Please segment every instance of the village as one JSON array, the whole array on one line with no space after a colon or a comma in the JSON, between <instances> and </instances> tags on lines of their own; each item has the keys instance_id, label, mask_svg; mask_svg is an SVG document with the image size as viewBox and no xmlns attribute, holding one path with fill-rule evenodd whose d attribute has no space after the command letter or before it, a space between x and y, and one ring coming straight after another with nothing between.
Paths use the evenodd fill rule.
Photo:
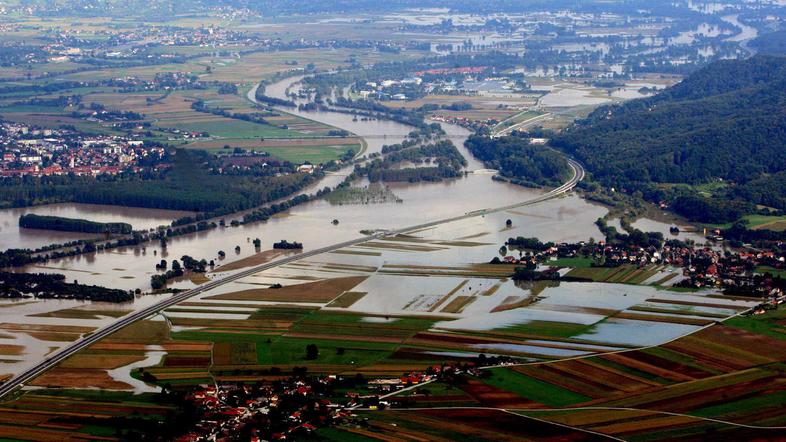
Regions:
<instances>
[{"instance_id":1,"label":"village","mask_svg":"<svg viewBox=\"0 0 786 442\"><path fill-rule=\"evenodd\" d=\"M534 238L509 238L503 248L506 256L491 259L492 264L523 265L521 273L533 278L552 279L565 279L566 272L560 261L581 258L591 260L590 266L594 268L619 267L625 265L641 268L652 267L667 269L674 275L669 281L674 287L691 290L718 289L729 295L763 299L762 304L751 312L757 314L764 313L764 305L777 306L786 300L786 280L776 274L786 268L786 256L780 244L771 250L742 249L738 250L724 250L714 247L689 244L676 240L668 240L662 246L630 244L609 244L604 241L554 244L541 242Z\"/></svg>"},{"instance_id":2,"label":"village","mask_svg":"<svg viewBox=\"0 0 786 442\"><path fill-rule=\"evenodd\" d=\"M354 414L355 410L381 410L408 406L410 396L396 396L410 390L417 396L426 391L422 387L433 382L443 382L456 385L466 382L467 377L486 377L485 367L502 366L516 362L508 357L488 357L482 354L476 360L459 363L449 363L428 367L423 371L404 373L399 377L366 379L360 373L354 376L332 375L306 375L302 373L280 380L280 376L272 376L278 380L250 383L219 382L214 385L202 385L188 392L184 399L195 408L193 427L176 440L180 442L247 440L254 442L265 441L290 440L309 435L319 428L334 426L363 427L367 419ZM273 367L271 374L279 371Z\"/></svg>"}]
</instances>

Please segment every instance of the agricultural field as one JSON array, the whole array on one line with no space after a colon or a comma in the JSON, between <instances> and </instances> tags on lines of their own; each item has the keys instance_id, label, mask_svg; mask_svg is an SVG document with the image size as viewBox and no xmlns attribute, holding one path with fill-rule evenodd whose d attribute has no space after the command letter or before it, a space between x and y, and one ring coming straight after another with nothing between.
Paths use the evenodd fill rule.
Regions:
<instances>
[{"instance_id":1,"label":"agricultural field","mask_svg":"<svg viewBox=\"0 0 786 442\"><path fill-rule=\"evenodd\" d=\"M647 440L667 439L671 437L687 437L707 431L716 431L719 437L737 438L749 434L761 437L767 434L765 430L754 431L736 427L732 424L760 426L783 426L785 417L779 411L784 393L782 361L786 355L786 335L774 323L784 316L780 311L759 317L740 317L712 326L692 335L656 347L571 361L561 361L543 366L533 365L502 369L513 373L528 381L521 383L511 382L524 396L542 393L541 389L528 390L532 378L583 396L563 405L566 409L555 413L538 412L525 414L598 431L628 440L638 440L640 435ZM639 409L639 419L625 423L627 414ZM571 411L566 408L589 408ZM762 334L757 330L770 330Z\"/></svg>"},{"instance_id":2,"label":"agricultural field","mask_svg":"<svg viewBox=\"0 0 786 442\"><path fill-rule=\"evenodd\" d=\"M786 216L758 215L746 215L741 218L741 220L747 223L749 228L756 230L763 229L781 232L780 231L786 230ZM731 227L732 223L728 223L726 224L717 224L709 225L708 227L725 229Z\"/></svg>"},{"instance_id":3,"label":"agricultural field","mask_svg":"<svg viewBox=\"0 0 786 442\"><path fill-rule=\"evenodd\" d=\"M378 239L296 261L214 288L118 332L81 352L29 383L29 389L0 409L0 415L50 395L110 414L117 407L138 407L142 416L170 403L155 403L156 393L207 384L279 379L284 374L304 369L309 373L375 378L394 377L451 362L467 363L482 355L503 357L515 364L492 368L462 384L434 383L388 398L397 407L456 407L417 415L418 428L400 422L412 414L404 408L360 414L370 417L369 428L333 428L326 437L385 437L392 422L416 438L442 431L489 440L492 429L444 418L454 412L471 420L490 414L513 423L497 437L516 439L541 435L581 440L589 433L553 425L579 416L600 418L576 408L602 406L626 411L604 414L609 420L585 425L586 429L626 436L650 429L667 435L673 428L706 429L702 416L728 418L738 409L722 409L712 386L741 386L732 398L781 422L767 407L779 396L780 359L786 354L780 315L769 320L738 316L757 303L707 291L670 291L672 269L658 266L599 268L588 258L561 259L547 263L560 269L565 281L513 281L514 265L488 264L506 238L528 230L531 215L515 210ZM71 307L31 312L30 321L57 321L58 329L6 324L0 332L68 342L93 329L62 329L70 321L99 325L125 312ZM93 431L109 435L106 422L79 417L70 422L69 435ZM245 261L220 267L217 272L227 274L286 254L264 252ZM81 394L96 389L126 396L105 407L99 399L83 404ZM17 337L6 339L2 359L20 359L26 350ZM628 409L641 410L648 423L632 430L624 417ZM51 431L52 422L43 417L21 425L31 431ZM773 393L772 400L757 402L743 393L747 387L761 395ZM19 434L0 427L0 438ZM662 411L690 414L686 416L662 415Z\"/></svg>"},{"instance_id":4,"label":"agricultural field","mask_svg":"<svg viewBox=\"0 0 786 442\"><path fill-rule=\"evenodd\" d=\"M656 434L663 438L708 430L731 431L727 425L706 422L702 417L780 426L783 419L774 408L782 396L783 360L786 356L781 312L754 318L736 316L756 304L710 292L679 293L646 283L662 269L625 267L587 279L598 282L513 282L511 266L482 264L497 252L498 235L515 234L516 228L484 233L471 223L456 224L369 242L293 262L208 291L127 328L77 354L28 384L32 387L0 409L19 417L14 426L0 426L0 437L19 438L22 431L52 439L63 431L73 438L85 433L113 436L110 418L124 411L152 417L166 413L172 403L158 403L162 389L181 389L216 382L248 382L274 378L302 366L310 373L384 378L436 366L448 361L471 361L481 355L510 357L517 364L489 369L487 375L469 378L465 385L423 385L427 392L389 398L394 404L457 408L414 413L405 409L360 413L370 418L368 429L336 428L333 435L348 432L359 437L386 436L392 423L415 438L438 433L492 440L546 436L582 440L588 434L547 423L554 422L631 439ZM32 320L92 322L124 314L96 309L87 312L73 307L30 314ZM56 332L68 341L92 329L46 328L5 324L2 333L47 333L46 339L54 341ZM83 409L63 427L54 412L39 413L37 408L57 394L56 404ZM557 262L570 273L600 270L579 259ZM23 349L8 341L3 358L18 358ZM83 398L97 389L115 394L117 399ZM579 407L606 407L608 414L571 409ZM492 418L509 426L484 427L483 421ZM318 354L309 356L308 345L316 346ZM630 421L631 408L642 418ZM731 399L736 407L722 406Z\"/></svg>"},{"instance_id":5,"label":"agricultural field","mask_svg":"<svg viewBox=\"0 0 786 442\"><path fill-rule=\"evenodd\" d=\"M618 268L618 272L584 279L599 282L512 281L512 266L483 264L497 252L498 235L515 234L516 227L498 232L477 233L475 223L455 223L419 232L376 240L286 264L213 289L165 310L161 315L139 322L82 351L32 382L33 386L65 392L94 388L146 394L166 388L194 386L208 382L252 381L304 366L311 373L355 375L359 373L367 377L396 376L405 371L422 370L449 360L469 361L481 354L509 357L523 365L491 369L489 378L478 378L458 390L424 399L427 404L456 401L505 408L565 407L623 396L687 379L702 379L753 367L744 351L750 332L739 336L728 332L729 345L740 349L739 361L726 358L731 367L670 369L644 367L644 362L629 362L633 355L640 359L663 356L653 346L678 339L664 346L675 366L690 359L684 354L711 348L712 330L744 330L712 325L751 307L753 303L710 292L681 293L648 284L661 269ZM118 316L123 312L85 311L71 308L37 313L34 317L67 321ZM570 373L587 373L590 368L609 378L606 383L556 383ZM559 262L570 273L597 269L578 259ZM776 365L753 376L774 376ZM19 349L10 346L4 350L11 359ZM308 356L307 345L316 345L318 354ZM756 365L769 364L769 357L756 359ZM694 350L681 348L682 343L692 343ZM652 367L665 367L659 358Z\"/></svg>"},{"instance_id":6,"label":"agricultural field","mask_svg":"<svg viewBox=\"0 0 786 442\"><path fill-rule=\"evenodd\" d=\"M785 314L777 309L761 316L737 317L705 328L695 333L660 345L546 362L529 362L486 369L481 375L453 385L431 384L394 396L390 400L405 408L394 413L369 414L371 428L384 434L392 416L399 415L395 422L423 418L423 408L435 408L434 414L446 413L452 407L474 415L500 410L588 432L583 434L607 435L624 440L662 440L689 439L712 433L725 440L772 439L779 430L764 427L782 427L786 420L780 406L786 393L782 362L786 356L786 334L781 323ZM417 407L418 411L407 411L406 407Z\"/></svg>"}]
</instances>

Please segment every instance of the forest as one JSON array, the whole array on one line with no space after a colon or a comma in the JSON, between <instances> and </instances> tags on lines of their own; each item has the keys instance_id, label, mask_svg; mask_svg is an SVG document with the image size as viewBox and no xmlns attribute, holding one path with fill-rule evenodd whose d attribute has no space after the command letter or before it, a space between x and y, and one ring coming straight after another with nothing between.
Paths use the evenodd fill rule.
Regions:
<instances>
[{"instance_id":1,"label":"forest","mask_svg":"<svg viewBox=\"0 0 786 442\"><path fill-rule=\"evenodd\" d=\"M483 161L486 167L498 170L501 176L516 184L534 187L549 185L558 185L565 181L570 175L570 169L564 157L559 153L544 147L531 145L527 139L516 136L509 136L498 138L491 138L480 135L473 135L468 138L465 145L475 157Z\"/></svg>"},{"instance_id":2,"label":"forest","mask_svg":"<svg viewBox=\"0 0 786 442\"><path fill-rule=\"evenodd\" d=\"M128 174L116 177L100 178L69 176L16 179L8 179L0 182L0 205L16 207L55 202L74 202L201 212L203 216L218 216L255 207L276 199L288 196L317 179L320 174L283 174L279 176L256 176L211 174L208 166L211 159L207 153L200 151L188 151L181 148L173 157L171 169L161 174Z\"/></svg>"},{"instance_id":3,"label":"forest","mask_svg":"<svg viewBox=\"0 0 786 442\"><path fill-rule=\"evenodd\" d=\"M759 54L774 55L786 55L786 29L778 31L767 33L760 36L750 42L750 46L756 49Z\"/></svg>"},{"instance_id":4,"label":"forest","mask_svg":"<svg viewBox=\"0 0 786 442\"><path fill-rule=\"evenodd\" d=\"M376 158L364 165L357 165L353 173L356 176L367 176L370 182L433 182L461 176L463 167L467 165L466 160L450 140L442 140L429 144L417 145L419 141L409 139L398 145L385 146L382 151L385 155L383 159ZM404 167L400 165L410 163L416 167Z\"/></svg>"},{"instance_id":5,"label":"forest","mask_svg":"<svg viewBox=\"0 0 786 442\"><path fill-rule=\"evenodd\" d=\"M680 213L694 220L706 222L732 222L743 212L752 210L753 204L765 205L781 210L786 209L782 185L786 168L786 82L786 57L756 56L746 60L732 60L716 62L696 72L680 83L653 97L630 101L624 104L601 107L553 139L552 144L575 156L584 163L597 181L606 186L632 192L638 190L655 202L662 201L673 202ZM709 196L689 191L682 187L675 193L670 186L659 185L677 183L697 186L709 183L726 183L725 190ZM698 197L704 198L703 210L687 204L686 196L692 198L691 203L699 202ZM715 205L712 216L705 216L707 205Z\"/></svg>"}]
</instances>

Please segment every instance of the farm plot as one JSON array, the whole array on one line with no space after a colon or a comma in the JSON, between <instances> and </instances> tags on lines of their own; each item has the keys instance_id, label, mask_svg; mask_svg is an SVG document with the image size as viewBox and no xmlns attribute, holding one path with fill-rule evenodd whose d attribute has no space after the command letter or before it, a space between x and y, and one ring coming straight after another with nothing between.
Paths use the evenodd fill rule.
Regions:
<instances>
[{"instance_id":1,"label":"farm plot","mask_svg":"<svg viewBox=\"0 0 786 442\"><path fill-rule=\"evenodd\" d=\"M457 410L421 410L416 412L398 411L389 411L378 413L360 414L370 419L369 424L374 436L396 439L403 437L414 440L495 440L500 441L545 440L580 441L595 440L596 437L580 431L528 419L525 417L496 410L455 409Z\"/></svg>"},{"instance_id":2,"label":"farm plot","mask_svg":"<svg viewBox=\"0 0 786 442\"><path fill-rule=\"evenodd\" d=\"M783 361L786 357L786 340L750 332L744 328L745 322L758 322L760 318L736 318L727 325L716 325L661 346L578 359L495 369L490 382L501 379L508 379L500 387L520 393L523 397L532 397L551 388L565 389L586 398L558 405L548 403L555 395L542 397L540 407L597 407L591 411L525 412L532 416L593 430L630 440L668 438L698 434L710 427L720 435L732 438L746 434L762 437L773 432L766 430L752 430L748 433L736 428L699 419L704 417L751 425L783 425L786 420L780 405L786 396L786 386ZM662 414L658 411L685 414L680 416ZM511 373L524 374L516 379ZM779 315L771 314L770 322ZM493 377L503 372L503 377Z\"/></svg>"},{"instance_id":3,"label":"farm plot","mask_svg":"<svg viewBox=\"0 0 786 442\"><path fill-rule=\"evenodd\" d=\"M226 146L237 147L250 150L263 151L282 161L288 161L298 164L309 162L313 164L323 163L340 157L348 151L352 151L354 155L360 151L362 142L359 138L351 137L341 138L337 137L295 138L266 138L262 140L258 138L235 138L231 137L218 140L202 140L189 143L187 147L216 151L222 149ZM304 126L286 124L290 130L311 134L317 128L309 127L307 133Z\"/></svg>"},{"instance_id":4,"label":"farm plot","mask_svg":"<svg viewBox=\"0 0 786 442\"><path fill-rule=\"evenodd\" d=\"M254 289L211 296L204 299L240 301L256 301L328 303L343 293L352 289L365 280L365 277L346 277L290 286L274 289Z\"/></svg>"},{"instance_id":5,"label":"farm plot","mask_svg":"<svg viewBox=\"0 0 786 442\"><path fill-rule=\"evenodd\" d=\"M71 441L98 440L114 440L132 437L141 425L153 423L165 416L172 414L174 410L173 406L157 403L159 399L153 394L133 395L129 393L97 390L36 390L28 392L11 403L0 404L0 438L7 440ZM130 415L136 416L137 420L116 419Z\"/></svg>"}]
</instances>

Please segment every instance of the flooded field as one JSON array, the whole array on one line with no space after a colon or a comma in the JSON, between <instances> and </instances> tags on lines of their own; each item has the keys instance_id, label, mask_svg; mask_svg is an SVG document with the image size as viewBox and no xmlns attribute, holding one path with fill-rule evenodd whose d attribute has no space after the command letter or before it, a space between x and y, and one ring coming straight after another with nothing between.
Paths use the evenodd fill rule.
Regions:
<instances>
[{"instance_id":1,"label":"flooded field","mask_svg":"<svg viewBox=\"0 0 786 442\"><path fill-rule=\"evenodd\" d=\"M609 98L598 94L599 90L592 88L582 87L574 85L564 85L561 87L555 87L548 93L540 99L539 103L546 107L568 107L598 105L612 101Z\"/></svg>"},{"instance_id":2,"label":"flooded field","mask_svg":"<svg viewBox=\"0 0 786 442\"><path fill-rule=\"evenodd\" d=\"M363 138L367 144L366 154L380 152L383 145L400 143L413 128L390 120L379 120L367 121L357 120L351 115L342 113L326 111L301 111L296 108L280 109L280 111L289 113L325 124L347 130ZM265 95L281 99L289 100L287 90L298 91L297 84L304 76L297 76L278 81L265 87ZM256 89L254 89L248 95L251 99Z\"/></svg>"},{"instance_id":3,"label":"flooded field","mask_svg":"<svg viewBox=\"0 0 786 442\"><path fill-rule=\"evenodd\" d=\"M426 345L434 356L445 353L508 355L534 360L573 357L659 344L685 335L750 307L755 303L725 297L714 291L686 293L674 292L657 282L674 269L654 267L646 272L639 283L556 282L552 281L516 282L511 279L512 266L486 264L498 251L499 246L506 236L526 235L532 227L526 223L529 213L511 213L463 220L337 250L256 274L202 294L167 315L190 324L228 324L228 319L241 328L243 313L228 308L252 308L280 310L284 308L319 309L314 315L337 315L345 321L369 324L363 327L396 327L411 321L430 321L428 328L407 341L408 346ZM328 333L331 339L342 339L340 327ZM301 338L309 336L302 330L285 336ZM378 342L387 342L383 336L370 335L366 338ZM514 226L506 228L504 217L510 217ZM284 288L268 288L276 284Z\"/></svg>"},{"instance_id":4,"label":"flooded field","mask_svg":"<svg viewBox=\"0 0 786 442\"><path fill-rule=\"evenodd\" d=\"M155 264L162 259L178 259L184 255L215 261L220 264L250 257L258 253L250 242L257 237L262 240L262 251L269 249L273 243L282 239L299 241L308 250L357 237L362 230L390 229L463 214L474 210L497 207L531 199L542 191L494 181L490 173L471 173L463 178L436 183L390 183L389 188L402 202L398 204L335 205L323 200L315 201L299 206L264 223L256 223L235 227L226 227L173 238L164 251L158 244L115 249L110 251L52 261L43 266L27 266L24 271L57 271L72 279L123 289L148 288L150 275L156 273ZM530 235L565 241L597 235L593 221L607 209L589 204L573 195L567 198L532 207L527 224ZM411 127L388 121L353 121L352 116L331 112L302 112L304 116L343 128L364 136L368 143L368 152L378 152L383 145L400 142ZM469 132L461 127L443 124L449 137L468 160L467 171L482 170L484 165L472 157L463 144ZM301 78L293 77L268 86L265 93L281 98L285 97L285 91ZM312 191L327 185L334 186L343 179L343 173L337 171L305 191ZM146 223L152 227L170 220L153 217ZM192 288L193 282L183 280L173 285L179 288ZM118 208L119 212L145 214L144 210ZM49 207L70 207L70 205L37 207L41 213L46 213ZM218 258L219 250L227 253L224 261ZM555 222L566 228L554 230ZM335 219L340 222L337 226L330 222ZM235 246L240 246L240 251L235 253ZM226 216L227 224L233 216Z\"/></svg>"},{"instance_id":5,"label":"flooded field","mask_svg":"<svg viewBox=\"0 0 786 442\"><path fill-rule=\"evenodd\" d=\"M502 206L530 199L542 191L494 181L491 174L483 171L483 164L472 157L462 144L469 131L457 126L442 124L450 138L468 160L468 171L479 171L463 178L436 183L391 183L389 187L402 203L336 205L322 199L299 206L264 223L254 223L237 227L228 227L172 238L164 251L155 243L62 259L39 266L29 266L21 270L34 272L53 271L65 274L68 279L125 289L148 288L150 275L156 273L155 264L161 259L179 259L182 255L215 260L219 264L251 257L271 247L273 242L283 239L300 241L308 250L357 237L362 230L390 229L463 214L472 211ZM468 226L476 225L478 231L495 231L509 217L520 217L514 226L516 235L531 236L554 241L577 241L600 235L593 222L608 211L603 207L591 204L574 195L507 213L496 213L464 221ZM10 235L9 246L32 247L80 237L67 233L43 231L29 232L16 226L18 215L27 211L43 214L78 217L99 221L126 221L137 227L148 228L167 223L183 213L133 208L72 204L58 204L25 209L0 211L3 221L2 235ZM382 145L399 141L409 131L407 126L389 122L352 121L351 116L327 112L306 112L306 116L328 120L354 132L367 134L370 151L381 149ZM284 91L297 80L297 76L269 86L266 92L284 97ZM333 186L343 179L343 172L329 174L324 180L305 190L309 192L327 185ZM255 250L251 242L255 237L262 240L262 250ZM186 279L175 284L179 288L193 287L193 283ZM499 243L510 232L498 233L492 240ZM219 250L227 253L224 261L218 258ZM334 219L339 221L338 226L331 223ZM226 216L227 223L234 217Z\"/></svg>"},{"instance_id":6,"label":"flooded field","mask_svg":"<svg viewBox=\"0 0 786 442\"><path fill-rule=\"evenodd\" d=\"M49 354L90 332L114 322L119 318L131 312L155 304L170 295L138 295L133 302L121 304L70 300L38 299L4 300L0 303L0 373L0 377L17 373L36 364Z\"/></svg>"}]
</instances>

